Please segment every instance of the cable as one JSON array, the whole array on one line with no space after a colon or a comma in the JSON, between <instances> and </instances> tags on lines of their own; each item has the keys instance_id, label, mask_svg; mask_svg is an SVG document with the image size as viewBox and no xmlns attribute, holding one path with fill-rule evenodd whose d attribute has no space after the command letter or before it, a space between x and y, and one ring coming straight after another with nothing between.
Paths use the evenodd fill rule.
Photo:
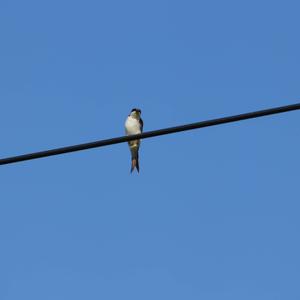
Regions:
<instances>
[{"instance_id":1,"label":"cable","mask_svg":"<svg viewBox=\"0 0 300 300\"><path fill-rule=\"evenodd\" d=\"M151 131L145 132L144 133L135 135L118 137L114 138L87 143L59 148L38 152L32 153L11 157L0 159L0 165L10 164L19 162L57 155L84 150L100 147L126 142L137 139L142 139L169 134L212 126L244 120L249 119L287 112L296 110L300 109L300 103L291 105L285 106L262 110L231 116L215 119L193 123L184 125Z\"/></svg>"}]
</instances>

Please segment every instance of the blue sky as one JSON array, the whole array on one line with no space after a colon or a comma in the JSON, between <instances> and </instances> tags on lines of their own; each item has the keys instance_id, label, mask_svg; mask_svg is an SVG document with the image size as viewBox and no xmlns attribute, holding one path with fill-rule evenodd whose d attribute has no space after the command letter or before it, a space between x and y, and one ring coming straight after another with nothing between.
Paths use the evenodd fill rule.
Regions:
<instances>
[{"instance_id":1,"label":"blue sky","mask_svg":"<svg viewBox=\"0 0 300 300\"><path fill-rule=\"evenodd\" d=\"M130 174L130 156L127 145L123 144L1 167L0 236L0 300L108 299L197 299L260 300L299 299L300 261L299 222L299 150L299 111L285 114L144 140L140 152L140 174ZM145 131L299 102L299 25L299 3L295 1L95 1L39 1L1 0L0 5L0 55L1 143L0 156L4 157L124 135L124 121L132 107L142 108Z\"/></svg>"}]
</instances>

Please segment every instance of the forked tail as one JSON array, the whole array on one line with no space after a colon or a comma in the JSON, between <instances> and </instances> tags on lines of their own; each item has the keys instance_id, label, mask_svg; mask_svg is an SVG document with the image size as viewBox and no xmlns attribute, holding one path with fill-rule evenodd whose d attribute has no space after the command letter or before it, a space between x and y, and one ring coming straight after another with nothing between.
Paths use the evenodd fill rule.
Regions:
<instances>
[{"instance_id":1,"label":"forked tail","mask_svg":"<svg viewBox=\"0 0 300 300\"><path fill-rule=\"evenodd\" d=\"M134 150L136 151L131 151L132 153L131 168L131 173L133 172L135 168L136 168L139 173L139 159L138 150Z\"/></svg>"}]
</instances>

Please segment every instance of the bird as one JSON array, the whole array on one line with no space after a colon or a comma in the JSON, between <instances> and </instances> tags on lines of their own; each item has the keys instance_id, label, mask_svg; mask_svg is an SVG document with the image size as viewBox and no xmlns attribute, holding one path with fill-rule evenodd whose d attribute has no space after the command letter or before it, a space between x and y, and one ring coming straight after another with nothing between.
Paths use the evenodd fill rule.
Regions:
<instances>
[{"instance_id":1,"label":"bird","mask_svg":"<svg viewBox=\"0 0 300 300\"><path fill-rule=\"evenodd\" d=\"M135 108L133 108L127 118L125 124L125 131L127 136L132 135L139 134L143 132L143 121L141 117L141 109ZM133 172L136 167L137 170L139 174L140 167L139 169L139 154L140 140L133 140L128 142L131 154L131 173Z\"/></svg>"}]
</instances>

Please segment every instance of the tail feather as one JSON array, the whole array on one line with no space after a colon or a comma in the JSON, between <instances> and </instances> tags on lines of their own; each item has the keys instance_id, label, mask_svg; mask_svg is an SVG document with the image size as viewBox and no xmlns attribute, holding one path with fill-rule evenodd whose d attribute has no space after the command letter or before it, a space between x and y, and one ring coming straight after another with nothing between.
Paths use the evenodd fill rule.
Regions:
<instances>
[{"instance_id":1,"label":"tail feather","mask_svg":"<svg viewBox=\"0 0 300 300\"><path fill-rule=\"evenodd\" d=\"M137 158L136 163L136 168L139 174L139 158Z\"/></svg>"},{"instance_id":2,"label":"tail feather","mask_svg":"<svg viewBox=\"0 0 300 300\"><path fill-rule=\"evenodd\" d=\"M135 168L136 168L139 174L139 156L137 150L136 152L132 154L131 167L131 173L133 172Z\"/></svg>"}]
</instances>

